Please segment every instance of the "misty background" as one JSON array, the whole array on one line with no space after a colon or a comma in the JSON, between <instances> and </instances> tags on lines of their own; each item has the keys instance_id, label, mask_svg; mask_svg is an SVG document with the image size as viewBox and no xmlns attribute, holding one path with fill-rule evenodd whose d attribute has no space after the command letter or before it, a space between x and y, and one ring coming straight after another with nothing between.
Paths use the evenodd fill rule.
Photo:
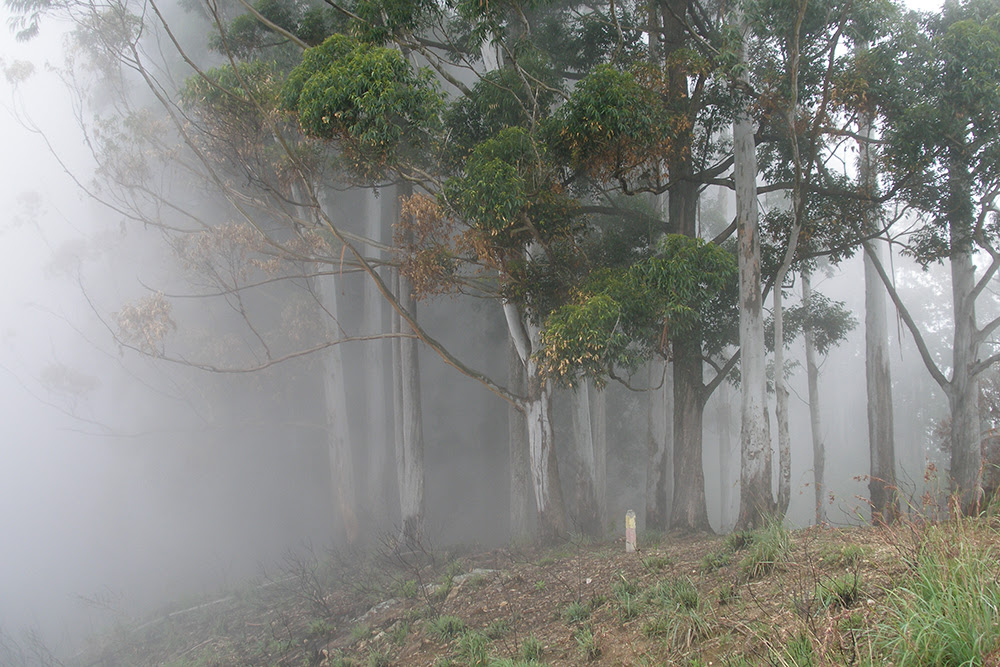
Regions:
<instances>
[{"instance_id":1,"label":"misty background","mask_svg":"<svg viewBox=\"0 0 1000 667\"><path fill-rule=\"evenodd\" d=\"M321 423L316 422L320 389L307 369L316 361L307 357L251 374L220 374L157 361L119 348L110 329L114 313L154 289L178 295L198 294L198 287L157 230L143 230L87 197L93 165L73 117L79 108L54 69L62 64L64 35L49 25L35 41L17 44L6 29L0 31L0 52L7 75L0 84L4 148L0 177L0 425L0 629L13 634L34 628L52 645L67 650L115 622L142 617L235 588L292 549L331 547L330 480ZM507 541L507 405L424 350L420 358L426 453L427 536L432 543L502 544ZM868 452L865 412L863 329L858 328L823 362L821 379L831 523L859 523L866 514ZM892 329L897 455L904 489L919 495L927 462L944 460L928 434L948 410L901 326ZM445 297L421 303L420 319L460 357L501 378L506 372L507 341L502 314L492 303ZM641 509L646 426L644 397L614 384L609 387L609 489L609 513L618 532L626 508ZM731 476L739 473L739 392L724 386L706 407L705 468L709 516L716 531L730 528L736 507L721 508L720 468L725 457ZM926 273L898 255L892 259L899 287L916 318L936 324L938 353L948 345L946 272L936 265ZM792 525L807 525L814 516L804 369L792 378ZM179 336L190 349L242 335L237 323L203 300L188 298L174 311ZM860 257L815 274L813 288L863 313L863 280ZM564 448L572 433L565 396L557 397L557 442ZM353 374L363 373L360 342L343 349ZM573 478L572 454L560 452L562 477ZM360 275L346 278L344 291L359 290ZM257 306L266 312L277 307L266 294ZM366 526L373 533L394 529L390 522ZM788 355L803 360L801 339ZM28 61L35 67L29 77L17 76ZM358 394L349 400L355 409L363 408ZM344 216L363 202L345 203Z\"/></svg>"}]
</instances>

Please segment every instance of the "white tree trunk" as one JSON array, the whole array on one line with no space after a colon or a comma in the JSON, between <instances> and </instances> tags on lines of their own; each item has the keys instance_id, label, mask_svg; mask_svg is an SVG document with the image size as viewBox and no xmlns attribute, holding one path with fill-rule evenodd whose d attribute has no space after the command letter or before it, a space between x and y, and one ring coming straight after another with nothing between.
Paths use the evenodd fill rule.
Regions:
<instances>
[{"instance_id":1,"label":"white tree trunk","mask_svg":"<svg viewBox=\"0 0 1000 667\"><path fill-rule=\"evenodd\" d=\"M533 509L530 456L527 435L527 424L524 411L508 403L508 424L510 479L510 535L513 540L525 540L531 535L531 513ZM508 351L508 389L516 394L522 395L526 393L525 370L513 342L509 340Z\"/></svg>"},{"instance_id":2,"label":"white tree trunk","mask_svg":"<svg viewBox=\"0 0 1000 667\"><path fill-rule=\"evenodd\" d=\"M595 467L595 475L594 475L598 509L602 530L608 526L607 491L607 394L605 390L591 387L591 421L593 432Z\"/></svg>"},{"instance_id":3,"label":"white tree trunk","mask_svg":"<svg viewBox=\"0 0 1000 667\"><path fill-rule=\"evenodd\" d=\"M810 420L812 435L815 502L815 518L817 525L825 523L827 519L826 508L826 496L824 475L825 471L825 445L823 439L820 416L820 402L818 390L818 370L814 340L814 333L808 317L804 332L805 354L806 358ZM809 272L804 270L801 274L803 304L809 309L812 295L810 276Z\"/></svg>"},{"instance_id":4,"label":"white tree trunk","mask_svg":"<svg viewBox=\"0 0 1000 667\"><path fill-rule=\"evenodd\" d=\"M396 446L397 480L399 488L401 515L400 540L403 544L418 545L423 533L424 509L424 450L418 353L419 340L414 336L409 338L401 337L397 339L397 367L393 376L399 381L393 395L397 398L396 409L396 423L397 437ZM416 318L416 302L409 280L398 274L398 301L401 307L412 316ZM399 332L404 335L414 333L409 323L398 317ZM409 194L408 188L400 187L397 199L397 217L402 197Z\"/></svg>"},{"instance_id":5,"label":"white tree trunk","mask_svg":"<svg viewBox=\"0 0 1000 667\"><path fill-rule=\"evenodd\" d=\"M390 470L389 466L391 441L389 437L387 417L388 398L385 382L386 360L385 347L380 339L363 342L362 351L365 423L364 451L367 459L367 476L366 483L370 505L368 509L376 525L389 520ZM385 301L376 284L366 276L363 289L363 314L362 329L363 335L378 336L384 332L384 319ZM365 236L374 242L363 249L364 254L375 263L381 260L381 251L377 244L381 242L383 221L381 201L374 192L365 191Z\"/></svg>"},{"instance_id":6,"label":"white tree trunk","mask_svg":"<svg viewBox=\"0 0 1000 667\"><path fill-rule=\"evenodd\" d=\"M671 462L673 451L672 411L673 395L673 379L670 364L655 356L649 366L649 385L657 388L648 392L647 453L645 503L645 526L647 530L665 530L669 527L670 511L669 505L673 491Z\"/></svg>"},{"instance_id":7,"label":"white tree trunk","mask_svg":"<svg viewBox=\"0 0 1000 667\"><path fill-rule=\"evenodd\" d=\"M950 473L952 486L964 512L969 513L977 511L982 492L981 431L978 400L979 396L979 382L972 372L972 367L978 359L978 350L974 303L971 297L975 281L974 266L970 250L961 250L953 253L950 259L955 322L953 356L954 361L953 372L948 394L951 417L951 464Z\"/></svg>"},{"instance_id":8,"label":"white tree trunk","mask_svg":"<svg viewBox=\"0 0 1000 667\"><path fill-rule=\"evenodd\" d=\"M577 456L576 503L576 526L584 535L599 536L603 533L603 518L600 505L599 478L601 474L598 470L599 465L594 421L592 417L592 394L589 380L582 379L571 394L572 412L572 423Z\"/></svg>"},{"instance_id":9,"label":"white tree trunk","mask_svg":"<svg viewBox=\"0 0 1000 667\"><path fill-rule=\"evenodd\" d=\"M533 354L541 345L540 329L522 316L518 308L510 303L504 303L504 310L510 336L525 369L527 385L526 397L522 404L527 424L529 458L538 520L537 529L542 540L552 540L565 534L568 527L555 450L551 410L551 386L544 382L540 376Z\"/></svg>"},{"instance_id":10,"label":"white tree trunk","mask_svg":"<svg viewBox=\"0 0 1000 667\"><path fill-rule=\"evenodd\" d=\"M732 494L734 481L731 469L731 456L732 452L730 391L723 383L718 390L717 414L719 441L719 463L720 503L719 532L726 532L731 524Z\"/></svg>"},{"instance_id":11,"label":"white tree trunk","mask_svg":"<svg viewBox=\"0 0 1000 667\"><path fill-rule=\"evenodd\" d=\"M322 361L326 424L333 501L341 520L342 525L348 544L355 543L359 536L357 513L357 501L354 479L355 473L347 420L347 399L341 345L332 345L322 352ZM332 276L318 276L314 281L316 293L324 309L335 317L337 313L337 289ZM338 333L331 330L329 335L334 338L338 337Z\"/></svg>"},{"instance_id":12,"label":"white tree trunk","mask_svg":"<svg viewBox=\"0 0 1000 667\"><path fill-rule=\"evenodd\" d=\"M892 522L899 514L897 492L891 373L890 375L888 330L884 289L869 252L880 258L882 243L873 239L870 243L870 250L864 254L865 300L866 389L869 449L870 457L869 490L873 523ZM868 141L871 131L870 122L865 117L859 126L859 176L865 191L874 195L874 174ZM865 228L868 233L873 233L872 224L866 220Z\"/></svg>"},{"instance_id":13,"label":"white tree trunk","mask_svg":"<svg viewBox=\"0 0 1000 667\"><path fill-rule=\"evenodd\" d=\"M764 328L762 297L757 190L757 168L753 127L749 115L750 100L746 100L736 117L733 128L734 148L734 178L736 193L740 299L739 303L740 371L741 376L740 429L741 464L740 507L738 521L740 527L755 527L773 510L771 440L767 407ZM741 44L740 61L746 63L745 49Z\"/></svg>"},{"instance_id":14,"label":"white tree trunk","mask_svg":"<svg viewBox=\"0 0 1000 667\"><path fill-rule=\"evenodd\" d=\"M789 394L784 376L783 310L783 297L781 283L787 273L787 266L783 265L776 278L773 292L774 342L774 383L776 399L776 411L779 464L779 473L776 515L780 517L784 517L790 502L790 481L791 475L788 400Z\"/></svg>"}]
</instances>

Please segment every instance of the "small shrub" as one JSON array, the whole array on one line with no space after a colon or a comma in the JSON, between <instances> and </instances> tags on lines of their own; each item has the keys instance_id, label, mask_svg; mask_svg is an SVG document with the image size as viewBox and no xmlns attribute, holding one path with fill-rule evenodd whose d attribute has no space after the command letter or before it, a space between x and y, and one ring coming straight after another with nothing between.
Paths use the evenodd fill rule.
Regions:
<instances>
[{"instance_id":1,"label":"small shrub","mask_svg":"<svg viewBox=\"0 0 1000 667\"><path fill-rule=\"evenodd\" d=\"M522 644L520 653L522 658L527 661L534 661L539 659L542 653L542 644L533 634L526 638Z\"/></svg>"},{"instance_id":2,"label":"small shrub","mask_svg":"<svg viewBox=\"0 0 1000 667\"><path fill-rule=\"evenodd\" d=\"M410 579L399 583L398 592L399 596L405 599L413 599L417 598L419 591L419 586L417 580Z\"/></svg>"},{"instance_id":3,"label":"small shrub","mask_svg":"<svg viewBox=\"0 0 1000 667\"><path fill-rule=\"evenodd\" d=\"M563 619L568 623L581 623L587 620L590 615L590 609L586 606L578 601L571 602L563 611L562 614Z\"/></svg>"},{"instance_id":4,"label":"small shrub","mask_svg":"<svg viewBox=\"0 0 1000 667\"><path fill-rule=\"evenodd\" d=\"M821 550L819 556L821 561L825 566L830 567L843 566L853 568L858 567L862 562L866 554L865 550L862 546L854 544L848 544L841 546L830 546Z\"/></svg>"},{"instance_id":5,"label":"small shrub","mask_svg":"<svg viewBox=\"0 0 1000 667\"><path fill-rule=\"evenodd\" d=\"M465 622L461 619L452 615L441 615L431 621L428 625L428 631L443 641L447 641L465 632L466 628Z\"/></svg>"}]
</instances>

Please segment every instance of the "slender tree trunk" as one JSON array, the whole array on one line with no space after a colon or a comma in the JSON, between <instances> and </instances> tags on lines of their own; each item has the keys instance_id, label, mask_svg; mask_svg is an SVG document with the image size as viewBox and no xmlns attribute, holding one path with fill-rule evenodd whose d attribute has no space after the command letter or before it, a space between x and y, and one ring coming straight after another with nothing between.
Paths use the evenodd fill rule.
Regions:
<instances>
[{"instance_id":1,"label":"slender tree trunk","mask_svg":"<svg viewBox=\"0 0 1000 667\"><path fill-rule=\"evenodd\" d=\"M981 433L978 400L979 396L978 379L971 374L971 367L977 361L978 351L975 327L975 313L971 295L975 278L971 250L967 248L953 251L950 262L951 266L955 319L954 342L954 368L948 394L951 417L951 462L950 473L952 488L964 512L970 514L978 511L982 493Z\"/></svg>"},{"instance_id":2,"label":"slender tree trunk","mask_svg":"<svg viewBox=\"0 0 1000 667\"><path fill-rule=\"evenodd\" d=\"M672 365L655 357L649 367L649 386L658 388L649 392L648 400L646 485L645 500L645 529L665 531L669 526L670 508L669 504L672 497L673 478L671 465L673 454L673 434L672 425L673 397L673 380Z\"/></svg>"},{"instance_id":3,"label":"slender tree trunk","mask_svg":"<svg viewBox=\"0 0 1000 667\"><path fill-rule=\"evenodd\" d=\"M776 411L779 464L779 473L776 515L783 518L790 504L790 480L791 476L789 420L788 411L788 391L784 376L783 311L783 298L781 282L787 273L787 266L782 266L776 279L773 292L774 334L775 338L774 353L774 383L776 399Z\"/></svg>"},{"instance_id":4,"label":"slender tree trunk","mask_svg":"<svg viewBox=\"0 0 1000 667\"><path fill-rule=\"evenodd\" d=\"M749 528L760 525L764 518L773 512L771 439L767 407L765 349L757 191L757 165L755 151L754 132L749 113L750 100L745 100L734 122L734 179L736 192L740 301L739 305L740 323L741 422L740 443L741 448L740 505L737 528ZM739 55L741 62L746 62L745 48L741 42ZM748 83L748 73L744 72L741 77Z\"/></svg>"},{"instance_id":5,"label":"slender tree trunk","mask_svg":"<svg viewBox=\"0 0 1000 667\"><path fill-rule=\"evenodd\" d=\"M810 275L808 271L802 271L802 299L807 311L807 320L804 332L811 430L812 434L815 502L815 519L818 526L827 521L824 474L825 466L825 445L823 439L820 416L820 402L818 390L818 370L814 340L815 335L811 323L811 299L812 295Z\"/></svg>"},{"instance_id":6,"label":"slender tree trunk","mask_svg":"<svg viewBox=\"0 0 1000 667\"><path fill-rule=\"evenodd\" d=\"M367 484L369 503L368 511L376 523L386 521L389 517L390 467L390 442L387 420L387 395L385 383L385 348L381 339L364 343L362 350L362 360L364 372L363 384L365 393L364 409L366 429L364 443L364 451L367 456ZM363 315L362 330L365 335L376 336L384 332L383 318L385 302L375 283L365 277L363 292ZM370 258L378 262L381 252L377 244L382 240L382 212L381 201L373 192L367 191L365 201L365 233L374 243L367 246L363 252Z\"/></svg>"},{"instance_id":7,"label":"slender tree trunk","mask_svg":"<svg viewBox=\"0 0 1000 667\"><path fill-rule=\"evenodd\" d=\"M576 526L585 536L601 536L603 529L599 505L597 487L597 459L591 411L590 384L585 378L579 382L571 397L572 409L572 422L577 455L576 496Z\"/></svg>"},{"instance_id":8,"label":"slender tree trunk","mask_svg":"<svg viewBox=\"0 0 1000 667\"><path fill-rule=\"evenodd\" d=\"M415 336L408 338L402 337L398 338L399 386L394 394L401 400L397 405L399 436L396 450L397 472L401 510L401 529L400 542L409 545L418 545L423 533L424 511L424 452L418 352L419 342ZM398 300L403 309L412 316L416 318L416 301L409 280L400 274L398 281ZM397 216L402 197L409 195L409 187L400 186L397 195ZM401 334L414 334L412 328L400 317L399 328Z\"/></svg>"},{"instance_id":9,"label":"slender tree trunk","mask_svg":"<svg viewBox=\"0 0 1000 667\"><path fill-rule=\"evenodd\" d=\"M341 346L333 345L322 353L322 362L326 425L333 501L339 515L348 545L356 543L359 537L354 464L348 428L347 409L347 397ZM331 276L318 276L314 282L316 293L326 311L337 316L337 290ZM337 336L336 332L331 332L332 338Z\"/></svg>"},{"instance_id":10,"label":"slender tree trunk","mask_svg":"<svg viewBox=\"0 0 1000 667\"><path fill-rule=\"evenodd\" d=\"M527 539L531 533L531 513L533 509L530 460L527 436L527 424L524 412L512 405L508 404L508 421L510 480L510 537L515 540ZM512 392L523 395L526 391L525 370L513 342L510 340L508 354L508 387Z\"/></svg>"},{"instance_id":11,"label":"slender tree trunk","mask_svg":"<svg viewBox=\"0 0 1000 667\"><path fill-rule=\"evenodd\" d=\"M594 453L595 461L594 474L598 513L602 535L608 526L607 491L607 394L605 390L591 386L590 396L591 406L591 421L593 433Z\"/></svg>"},{"instance_id":12,"label":"slender tree trunk","mask_svg":"<svg viewBox=\"0 0 1000 667\"><path fill-rule=\"evenodd\" d=\"M866 391L870 461L869 490L873 524L890 523L898 519L899 509L897 491L891 376L890 372L888 331L884 288L867 251L864 256L865 296ZM868 140L872 131L869 118L865 117L859 125L859 176L866 193L874 194L874 175ZM877 257L880 253L881 243L873 239L870 244L871 250ZM871 222L866 215L865 227L869 234L875 231Z\"/></svg>"}]
</instances>

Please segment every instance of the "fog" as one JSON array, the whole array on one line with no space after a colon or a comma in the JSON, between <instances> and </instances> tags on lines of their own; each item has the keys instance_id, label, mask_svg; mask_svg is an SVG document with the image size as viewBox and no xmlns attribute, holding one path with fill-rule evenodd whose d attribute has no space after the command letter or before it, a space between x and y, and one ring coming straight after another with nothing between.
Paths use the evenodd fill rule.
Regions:
<instances>
[{"instance_id":1,"label":"fog","mask_svg":"<svg viewBox=\"0 0 1000 667\"><path fill-rule=\"evenodd\" d=\"M7 30L0 31L0 52L6 69L18 62L34 63L30 77L0 83L4 152L0 172L0 396L0 630L13 637L34 629L61 655L72 655L87 636L208 596L225 595L278 561L290 549L341 547L342 526L334 513L317 354L250 373L218 373L136 353L116 341L116 312L157 291L172 297L170 352L194 362L251 364L252 336L239 314L211 299L190 298L208 291L182 262L164 231L143 226L92 199L94 163L73 115L85 111L50 65L62 67L64 26L50 24L34 41L17 44ZM509 541L508 404L422 346L420 356L426 475L426 536L429 543L492 546ZM867 444L863 324L824 360L820 382L832 524L856 524L867 519ZM905 492L920 497L927 463L944 461L929 433L947 413L946 401L923 367L903 326L890 317L898 467ZM495 301L463 297L441 297L420 303L419 317L431 333L459 358L502 383L507 373L507 333L503 314ZM618 532L626 509L642 510L646 443L647 395L612 383L608 390L608 510L611 532ZM716 531L732 528L739 498L739 388L723 385L705 409L705 469L709 516ZM892 260L902 293L919 320L930 323L936 353L944 352L950 338L945 307L950 290L947 273L938 265L925 272L898 255ZM788 524L806 526L813 520L811 443L804 369L792 375L792 500ZM865 295L859 257L815 273L814 289L845 303L862 323ZM365 412L363 345L376 345L389 356L387 341L344 344L349 416ZM555 434L567 496L575 473L568 391L557 394ZM303 290L285 285L249 296L248 307L260 321L275 324ZM365 276L354 273L338 282L345 305L340 324L350 334L358 333ZM371 540L398 530L399 508L379 516L363 516L362 534ZM221 220L229 211L203 192L192 192L187 203ZM338 213L350 221L365 206L369 193L343 193ZM801 339L790 348L789 356L804 365ZM727 457L729 481L720 480L720 460ZM355 441L368 438L363 426L352 426ZM398 491L386 489L389 500L398 503ZM721 506L727 484L730 506Z\"/></svg>"}]
</instances>

